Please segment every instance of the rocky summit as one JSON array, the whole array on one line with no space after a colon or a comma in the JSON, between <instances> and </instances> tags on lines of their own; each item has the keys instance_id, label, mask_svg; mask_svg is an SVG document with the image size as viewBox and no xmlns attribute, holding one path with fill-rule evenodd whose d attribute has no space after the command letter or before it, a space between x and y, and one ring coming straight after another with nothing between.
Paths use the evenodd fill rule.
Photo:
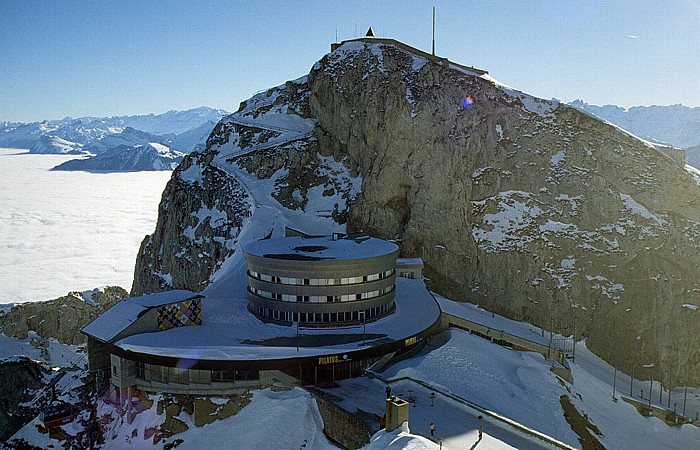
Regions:
<instances>
[{"instance_id":1,"label":"rocky summit","mask_svg":"<svg viewBox=\"0 0 700 450\"><path fill-rule=\"evenodd\" d=\"M483 71L429 55L392 40L367 38L337 44L306 76L257 95L242 104L238 112L223 118L208 140L206 149L186 157L165 189L156 232L145 239L138 258L133 293L146 293L175 287L200 291L227 269L226 259L235 256L248 216L266 213L272 204L287 216L306 213L311 232L360 231L400 243L402 257L422 257L430 289L453 299L474 302L499 313L582 339L595 352L625 372L651 363L675 384L700 384L700 264L700 172L685 164L683 150L651 144L573 107L533 97L497 82Z\"/></svg>"}]
</instances>

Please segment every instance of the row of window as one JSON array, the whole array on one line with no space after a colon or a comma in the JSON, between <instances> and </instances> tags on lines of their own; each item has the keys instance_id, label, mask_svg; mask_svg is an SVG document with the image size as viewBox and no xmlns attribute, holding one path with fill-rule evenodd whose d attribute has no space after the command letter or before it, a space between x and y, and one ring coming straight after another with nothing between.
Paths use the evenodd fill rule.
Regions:
<instances>
[{"instance_id":1,"label":"row of window","mask_svg":"<svg viewBox=\"0 0 700 450\"><path fill-rule=\"evenodd\" d=\"M284 294L267 292L253 287L249 287L249 291L256 295L265 298L290 302L328 303L329 302L344 302L367 299L378 297L386 294L390 292L394 289L393 285L386 288L361 293L340 295L324 295L318 296Z\"/></svg>"},{"instance_id":2,"label":"row of window","mask_svg":"<svg viewBox=\"0 0 700 450\"><path fill-rule=\"evenodd\" d=\"M367 320L389 313L394 307L393 303L363 310L359 310L335 313L308 313L286 312L265 308L255 305L251 305L253 314L264 318L287 322L297 322L310 324L335 323L362 323Z\"/></svg>"},{"instance_id":3,"label":"row of window","mask_svg":"<svg viewBox=\"0 0 700 450\"><path fill-rule=\"evenodd\" d=\"M141 362L135 362L136 374L136 378L145 381L153 381L163 383L174 383L187 384L191 383L206 384L213 382L228 382L254 380L259 378L259 371L225 371L191 370L148 364Z\"/></svg>"},{"instance_id":4,"label":"row of window","mask_svg":"<svg viewBox=\"0 0 700 450\"><path fill-rule=\"evenodd\" d=\"M288 285L332 286L335 285L341 285L356 284L374 281L389 277L394 274L395 270L391 269L384 272L361 276L324 279L314 278L310 279L302 278L280 277L271 275L263 274L250 270L248 271L248 275L259 280L274 283Z\"/></svg>"}]
</instances>

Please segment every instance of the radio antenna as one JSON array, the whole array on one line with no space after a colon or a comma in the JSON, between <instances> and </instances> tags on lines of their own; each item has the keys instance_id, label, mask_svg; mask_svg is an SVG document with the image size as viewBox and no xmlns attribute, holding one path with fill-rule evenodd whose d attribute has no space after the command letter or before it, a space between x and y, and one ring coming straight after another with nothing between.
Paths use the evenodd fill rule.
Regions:
<instances>
[{"instance_id":1,"label":"radio antenna","mask_svg":"<svg viewBox=\"0 0 700 450\"><path fill-rule=\"evenodd\" d=\"M432 55L435 56L435 8L433 5L432 12Z\"/></svg>"}]
</instances>

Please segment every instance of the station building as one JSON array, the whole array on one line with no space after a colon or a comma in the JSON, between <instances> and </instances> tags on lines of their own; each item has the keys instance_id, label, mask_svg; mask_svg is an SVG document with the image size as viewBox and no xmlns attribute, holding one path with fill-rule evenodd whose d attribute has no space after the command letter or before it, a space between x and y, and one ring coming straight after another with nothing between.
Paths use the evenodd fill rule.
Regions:
<instances>
[{"instance_id":1,"label":"station building","mask_svg":"<svg viewBox=\"0 0 700 450\"><path fill-rule=\"evenodd\" d=\"M426 337L437 332L440 326L440 307L422 282L422 261L418 259L398 259L399 247L391 242L371 237L334 235L321 237L295 236L257 241L242 248L246 266L245 275L231 281L221 290L206 290L200 294L184 290L173 290L122 300L81 330L88 338L89 370L108 375L111 385L122 390L132 388L148 391L199 394L226 394L261 386L268 372L284 373L305 383L315 383L357 376L374 362L418 348Z\"/></svg>"},{"instance_id":2,"label":"station building","mask_svg":"<svg viewBox=\"0 0 700 450\"><path fill-rule=\"evenodd\" d=\"M399 249L395 243L365 236L352 239L333 237L293 237L263 240L248 245L244 250L247 268L249 304L250 311L261 319L283 324L299 323L305 325L316 325L361 323L374 321L394 311L396 261Z\"/></svg>"}]
</instances>

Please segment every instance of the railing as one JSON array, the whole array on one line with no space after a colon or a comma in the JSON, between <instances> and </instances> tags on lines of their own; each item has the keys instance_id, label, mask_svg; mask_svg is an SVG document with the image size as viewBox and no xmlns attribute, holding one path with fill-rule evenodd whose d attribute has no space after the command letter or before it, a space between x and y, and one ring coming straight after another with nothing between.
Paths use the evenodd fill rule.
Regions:
<instances>
[{"instance_id":1,"label":"railing","mask_svg":"<svg viewBox=\"0 0 700 450\"><path fill-rule=\"evenodd\" d=\"M483 407L469 400L420 380L409 377L402 377L390 379L384 377L370 369L364 371L370 376L378 379L386 384L406 380L420 385L434 392L438 392L444 396L456 401L480 412L508 426L528 435L561 449L570 450L576 450L576 448L569 445L541 432L528 427L514 420Z\"/></svg>"}]
</instances>

